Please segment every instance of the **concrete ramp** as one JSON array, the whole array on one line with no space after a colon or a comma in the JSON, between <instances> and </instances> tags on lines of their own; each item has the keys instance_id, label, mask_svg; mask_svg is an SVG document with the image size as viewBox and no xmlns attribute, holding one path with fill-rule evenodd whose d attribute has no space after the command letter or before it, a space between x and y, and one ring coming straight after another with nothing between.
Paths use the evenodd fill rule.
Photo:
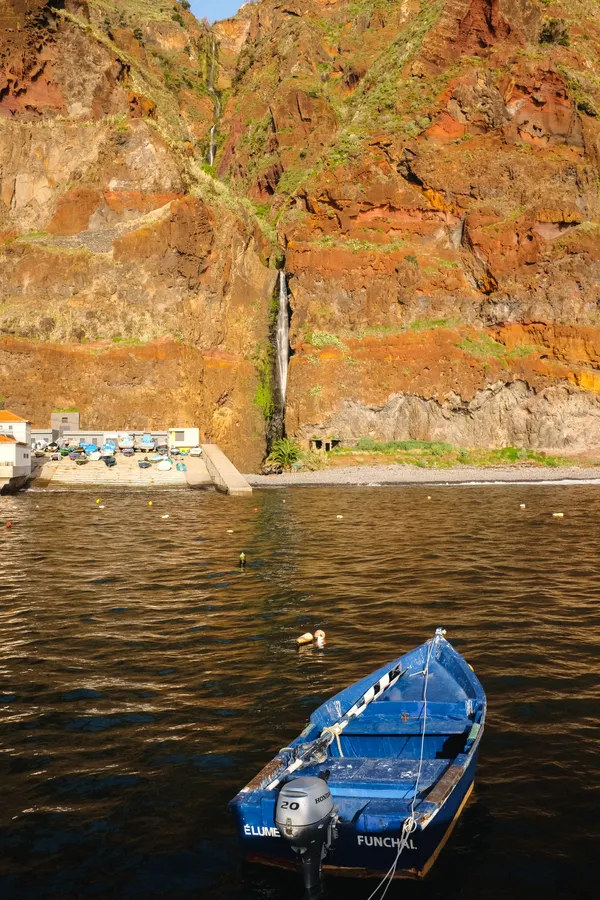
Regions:
<instances>
[{"instance_id":1,"label":"concrete ramp","mask_svg":"<svg viewBox=\"0 0 600 900\"><path fill-rule=\"evenodd\" d=\"M246 480L216 444L202 444L203 458L207 469L217 490L227 493L232 496L239 496L252 493L252 488Z\"/></svg>"}]
</instances>

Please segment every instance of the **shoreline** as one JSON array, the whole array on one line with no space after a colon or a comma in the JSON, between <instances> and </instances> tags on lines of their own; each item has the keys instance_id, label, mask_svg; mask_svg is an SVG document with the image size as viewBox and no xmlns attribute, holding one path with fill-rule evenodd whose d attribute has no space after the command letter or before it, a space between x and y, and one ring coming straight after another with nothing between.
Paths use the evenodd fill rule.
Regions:
<instances>
[{"instance_id":1,"label":"shoreline","mask_svg":"<svg viewBox=\"0 0 600 900\"><path fill-rule=\"evenodd\" d=\"M309 472L284 473L280 475L266 475L248 474L244 476L253 488L356 486L368 487L401 485L406 486L432 485L517 484L555 484L600 483L600 467L586 467L568 466L554 467L518 465L490 466L482 467L466 466L432 469L409 465L390 464L340 467Z\"/></svg>"}]
</instances>

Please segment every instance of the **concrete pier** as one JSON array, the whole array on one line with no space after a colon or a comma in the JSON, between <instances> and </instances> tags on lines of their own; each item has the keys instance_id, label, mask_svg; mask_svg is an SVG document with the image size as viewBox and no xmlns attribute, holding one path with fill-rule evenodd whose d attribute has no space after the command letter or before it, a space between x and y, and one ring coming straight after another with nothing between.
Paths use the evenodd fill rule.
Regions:
<instances>
[{"instance_id":1,"label":"concrete pier","mask_svg":"<svg viewBox=\"0 0 600 900\"><path fill-rule=\"evenodd\" d=\"M208 472L217 490L224 492L232 496L246 495L252 492L252 487L220 449L216 444L202 444L204 462Z\"/></svg>"},{"instance_id":2,"label":"concrete pier","mask_svg":"<svg viewBox=\"0 0 600 900\"><path fill-rule=\"evenodd\" d=\"M130 458L117 454L117 465L108 469L102 461L88 461L84 466L79 466L67 457L55 462L48 458L34 459L32 477L35 488L80 488L84 489L119 488L207 488L212 487L233 496L251 493L253 489L216 444L205 444L203 448L203 458L185 456L186 472L177 471L175 464L170 471L160 471L155 464L148 469L140 469L138 463L142 456L138 454Z\"/></svg>"},{"instance_id":3,"label":"concrete pier","mask_svg":"<svg viewBox=\"0 0 600 900\"><path fill-rule=\"evenodd\" d=\"M57 463L47 460L37 473L34 483L35 487L96 489L107 488L139 488L143 489L188 488L187 473L178 471L175 466L169 471L164 472L157 469L156 465L144 470L139 468L138 463L140 456L124 457L118 454L116 467L108 468L102 461L90 462L83 466L77 466L75 462L66 458ZM196 473L195 486L211 487L211 480L201 460L197 460L200 465L194 467Z\"/></svg>"}]
</instances>

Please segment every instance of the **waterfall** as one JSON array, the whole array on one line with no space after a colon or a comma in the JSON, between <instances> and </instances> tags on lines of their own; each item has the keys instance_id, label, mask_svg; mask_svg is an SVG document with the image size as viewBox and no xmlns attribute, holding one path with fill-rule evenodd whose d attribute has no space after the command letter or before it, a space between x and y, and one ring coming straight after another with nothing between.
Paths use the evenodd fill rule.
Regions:
<instances>
[{"instance_id":1,"label":"waterfall","mask_svg":"<svg viewBox=\"0 0 600 900\"><path fill-rule=\"evenodd\" d=\"M216 40L213 36L212 47L211 66L210 66L208 82L208 90L214 99L214 119L213 124L210 130L209 147L207 161L211 167L214 163L216 152L216 141L215 136L218 122L220 118L222 109L219 95L215 87L215 78L217 63L217 45Z\"/></svg>"},{"instance_id":2,"label":"waterfall","mask_svg":"<svg viewBox=\"0 0 600 900\"><path fill-rule=\"evenodd\" d=\"M277 378L281 396L281 404L284 409L285 403L289 357L289 321L287 279L283 269L280 273L279 296L279 306L276 330L276 362Z\"/></svg>"}]
</instances>

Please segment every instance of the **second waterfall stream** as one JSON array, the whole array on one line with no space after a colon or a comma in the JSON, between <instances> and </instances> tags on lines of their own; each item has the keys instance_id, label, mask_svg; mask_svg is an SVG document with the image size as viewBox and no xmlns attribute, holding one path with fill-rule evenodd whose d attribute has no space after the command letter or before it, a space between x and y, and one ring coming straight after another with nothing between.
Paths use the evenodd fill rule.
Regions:
<instances>
[{"instance_id":1,"label":"second waterfall stream","mask_svg":"<svg viewBox=\"0 0 600 900\"><path fill-rule=\"evenodd\" d=\"M216 133L217 125L221 115L221 102L215 84L215 76L217 64L217 43L213 38L212 47L211 65L209 71L208 90L214 99L214 119L213 124L210 130L209 144L209 148L207 160L210 166L214 165L216 153Z\"/></svg>"},{"instance_id":2,"label":"second waterfall stream","mask_svg":"<svg viewBox=\"0 0 600 900\"><path fill-rule=\"evenodd\" d=\"M289 356L289 318L287 281L285 273L282 269L279 278L279 306L276 331L276 364L278 385L280 389L282 409L285 405Z\"/></svg>"}]
</instances>

